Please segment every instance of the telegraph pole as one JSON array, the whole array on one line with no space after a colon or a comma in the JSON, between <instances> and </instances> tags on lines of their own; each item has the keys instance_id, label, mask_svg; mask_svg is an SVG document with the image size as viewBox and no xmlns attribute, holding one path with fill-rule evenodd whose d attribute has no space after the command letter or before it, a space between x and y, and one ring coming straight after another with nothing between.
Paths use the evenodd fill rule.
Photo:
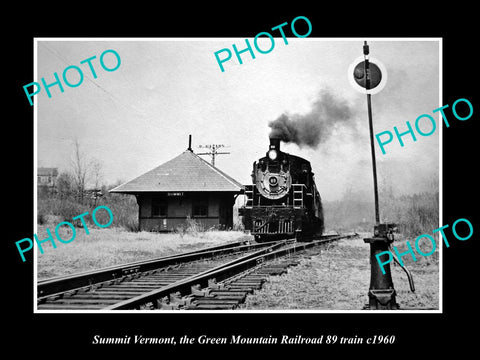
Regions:
<instances>
[{"instance_id":1,"label":"telegraph pole","mask_svg":"<svg viewBox=\"0 0 480 360\"><path fill-rule=\"evenodd\" d=\"M211 157L211 163L214 167L215 165L215 158L217 155L226 154L231 154L228 152L219 152L218 149L226 147L225 145L221 144L210 144L208 145L199 145L199 148L203 148L210 149L210 151L201 153L197 153L197 155L210 155Z\"/></svg>"}]
</instances>

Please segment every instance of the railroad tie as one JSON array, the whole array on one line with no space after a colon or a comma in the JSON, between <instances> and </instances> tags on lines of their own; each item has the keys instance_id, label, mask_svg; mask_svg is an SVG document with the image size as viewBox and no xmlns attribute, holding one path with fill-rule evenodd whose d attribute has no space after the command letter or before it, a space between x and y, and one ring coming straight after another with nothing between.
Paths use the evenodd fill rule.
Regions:
<instances>
[{"instance_id":1,"label":"railroad tie","mask_svg":"<svg viewBox=\"0 0 480 360\"><path fill-rule=\"evenodd\" d=\"M185 308L187 309L194 310L231 310L236 308L245 301L247 295L261 288L263 284L267 279L265 275L253 272L229 281L228 284L217 284L213 279L209 283L209 287L200 291L199 286L192 288L191 304Z\"/></svg>"},{"instance_id":2,"label":"railroad tie","mask_svg":"<svg viewBox=\"0 0 480 360\"><path fill-rule=\"evenodd\" d=\"M200 284L195 285L191 286L191 294L192 296L205 297L211 296L210 294L211 290L210 288L206 288L202 290L200 287Z\"/></svg>"},{"instance_id":3,"label":"railroad tie","mask_svg":"<svg viewBox=\"0 0 480 360\"><path fill-rule=\"evenodd\" d=\"M214 283L211 285L216 285L217 289L212 289L209 293L209 298L197 296L192 300L192 304L186 309L205 310L228 310L237 308L244 302L248 294L260 289L270 276L280 275L286 272L289 267L298 265L300 261L293 259L288 259L275 264L264 265L243 276L237 277L224 285L223 289L219 288L218 284Z\"/></svg>"}]
</instances>

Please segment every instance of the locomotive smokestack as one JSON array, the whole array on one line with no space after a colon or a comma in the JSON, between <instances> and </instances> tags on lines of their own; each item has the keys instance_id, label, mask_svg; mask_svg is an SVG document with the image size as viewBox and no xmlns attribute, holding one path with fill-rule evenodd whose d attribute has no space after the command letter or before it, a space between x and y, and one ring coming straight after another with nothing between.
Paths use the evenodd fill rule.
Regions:
<instances>
[{"instance_id":1,"label":"locomotive smokestack","mask_svg":"<svg viewBox=\"0 0 480 360\"><path fill-rule=\"evenodd\" d=\"M270 145L269 149L274 149L278 151L280 151L280 140L282 139L275 137L270 137Z\"/></svg>"}]
</instances>

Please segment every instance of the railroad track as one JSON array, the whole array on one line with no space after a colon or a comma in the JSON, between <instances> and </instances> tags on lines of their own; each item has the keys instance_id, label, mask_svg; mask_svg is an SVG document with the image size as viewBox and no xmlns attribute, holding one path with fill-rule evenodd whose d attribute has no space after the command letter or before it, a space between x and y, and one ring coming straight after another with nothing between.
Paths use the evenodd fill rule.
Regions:
<instances>
[{"instance_id":1,"label":"railroad track","mask_svg":"<svg viewBox=\"0 0 480 360\"><path fill-rule=\"evenodd\" d=\"M295 243L294 239L255 244L241 242L178 255L136 262L116 267L107 268L96 271L39 282L37 288L38 299L37 306L38 310L85 310L170 309L204 310L221 309L233 309L243 302L248 293L260 288L269 276L282 273L290 266L295 265L299 261L292 258L285 257L315 246L355 235L331 235L306 243Z\"/></svg>"},{"instance_id":2,"label":"railroad track","mask_svg":"<svg viewBox=\"0 0 480 360\"><path fill-rule=\"evenodd\" d=\"M232 261L242 256L261 251L266 248L279 243L250 244L248 240L236 242L171 256L157 258L109 267L98 270L86 272L70 276L63 276L37 282L37 310L90 310L101 309L120 301L134 297L194 275L198 274Z\"/></svg>"},{"instance_id":3,"label":"railroad track","mask_svg":"<svg viewBox=\"0 0 480 360\"><path fill-rule=\"evenodd\" d=\"M260 289L270 276L276 276L285 273L289 267L298 265L303 257L305 250L316 248L320 252L319 246L338 240L357 236L357 234L350 234L346 235L330 235L321 237L316 240L312 237L311 242L293 243L246 260L228 267L209 272L208 276L201 276L178 283L175 287L178 291L162 298L157 297L162 294L166 295L169 290L165 289L156 292L157 308L164 309L209 310L231 310L239 307L250 293ZM117 309L123 306L130 306L138 303L141 299L133 300L128 304L119 304L111 309ZM149 301L150 309L155 308L154 303ZM202 288L205 282L207 277L207 286ZM153 292L149 298L156 297ZM190 291L185 287L190 285ZM188 295L179 296L180 293Z\"/></svg>"}]
</instances>

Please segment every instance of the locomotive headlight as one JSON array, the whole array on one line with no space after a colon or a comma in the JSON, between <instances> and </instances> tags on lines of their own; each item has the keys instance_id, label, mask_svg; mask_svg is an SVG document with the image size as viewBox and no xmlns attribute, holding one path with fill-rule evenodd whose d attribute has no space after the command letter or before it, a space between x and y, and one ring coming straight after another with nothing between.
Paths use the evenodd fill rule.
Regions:
<instances>
[{"instance_id":1,"label":"locomotive headlight","mask_svg":"<svg viewBox=\"0 0 480 360\"><path fill-rule=\"evenodd\" d=\"M275 161L278 155L276 150L270 150L268 153L268 155L269 159L273 161L274 159Z\"/></svg>"},{"instance_id":2,"label":"locomotive headlight","mask_svg":"<svg viewBox=\"0 0 480 360\"><path fill-rule=\"evenodd\" d=\"M272 186L274 187L278 185L278 180L275 176L271 176L269 179L269 183L271 187Z\"/></svg>"}]
</instances>

